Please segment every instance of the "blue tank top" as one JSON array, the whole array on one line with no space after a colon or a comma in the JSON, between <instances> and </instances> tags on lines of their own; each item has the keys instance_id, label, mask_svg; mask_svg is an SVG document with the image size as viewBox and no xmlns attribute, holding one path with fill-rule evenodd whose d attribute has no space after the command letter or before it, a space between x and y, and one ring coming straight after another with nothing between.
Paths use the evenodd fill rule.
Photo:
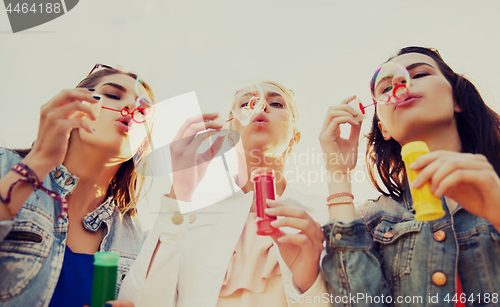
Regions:
<instances>
[{"instance_id":1,"label":"blue tank top","mask_svg":"<svg viewBox=\"0 0 500 307\"><path fill-rule=\"evenodd\" d=\"M90 305L91 301L93 277L93 265L94 255L75 253L66 245L63 263L59 279L50 303L49 307L81 307L84 305Z\"/></svg>"}]
</instances>

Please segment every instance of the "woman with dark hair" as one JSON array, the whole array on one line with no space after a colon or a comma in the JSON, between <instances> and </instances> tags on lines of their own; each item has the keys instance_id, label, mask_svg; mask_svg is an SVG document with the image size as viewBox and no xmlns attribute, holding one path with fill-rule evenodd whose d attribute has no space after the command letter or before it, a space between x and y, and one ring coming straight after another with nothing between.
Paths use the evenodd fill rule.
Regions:
<instances>
[{"instance_id":1,"label":"woman with dark hair","mask_svg":"<svg viewBox=\"0 0 500 307\"><path fill-rule=\"evenodd\" d=\"M150 112L154 97L148 85L138 79L135 74L97 64L88 76L74 89L63 90L42 107L38 135L31 150L13 151L0 147L0 276L0 306L75 306L90 305L93 265L93 254L98 251L114 251L120 253L117 291L141 247L144 236L136 216L136 206L145 178L135 168L133 159L138 160L148 147L146 134L145 117Z\"/></svg>"},{"instance_id":2,"label":"woman with dark hair","mask_svg":"<svg viewBox=\"0 0 500 307\"><path fill-rule=\"evenodd\" d=\"M352 202L349 172L356 165L348 159L335 159L341 163L326 163L330 174L342 173L343 180L329 184L330 193L338 195L330 205L330 222L323 227L327 243L327 253L322 263L332 301L348 306L427 306L432 304L442 306L498 306L498 295L500 291L500 233L500 117L486 105L472 83L462 76L455 73L443 60L436 50L419 47L407 47L387 62L403 65L408 71L411 82L406 99L393 104L377 104L372 129L368 136L367 163L368 171L375 186L383 195L366 203L356 213ZM320 138L325 155L345 155L356 154L361 123L355 110L348 105L353 96L328 111ZM407 167L420 172L411 184L411 188L419 188L429 181L434 195L441 198L445 216L431 221L416 220L405 167L401 157L401 146L414 141L425 141L431 151ZM351 123L351 135L347 140L340 137L339 124ZM394 76L391 85L394 89L399 81Z\"/></svg>"}]
</instances>

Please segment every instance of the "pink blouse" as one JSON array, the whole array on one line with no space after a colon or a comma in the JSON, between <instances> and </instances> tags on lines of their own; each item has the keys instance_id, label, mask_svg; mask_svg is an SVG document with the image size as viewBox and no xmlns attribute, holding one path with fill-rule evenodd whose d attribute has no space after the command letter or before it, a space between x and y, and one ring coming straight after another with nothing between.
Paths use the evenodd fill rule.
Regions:
<instances>
[{"instance_id":1,"label":"pink blouse","mask_svg":"<svg viewBox=\"0 0 500 307\"><path fill-rule=\"evenodd\" d=\"M257 235L256 214L251 212L248 217L242 233L231 258L220 293L217 307L236 306L248 307L261 306L271 306L276 307L287 306L286 296L281 275L276 248L271 237Z\"/></svg>"}]
</instances>

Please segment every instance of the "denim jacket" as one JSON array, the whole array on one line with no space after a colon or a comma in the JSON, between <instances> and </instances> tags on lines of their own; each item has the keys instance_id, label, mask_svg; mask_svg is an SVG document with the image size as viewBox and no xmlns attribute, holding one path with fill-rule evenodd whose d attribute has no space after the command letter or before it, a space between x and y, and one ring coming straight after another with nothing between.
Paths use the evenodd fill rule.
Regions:
<instances>
[{"instance_id":1,"label":"denim jacket","mask_svg":"<svg viewBox=\"0 0 500 307\"><path fill-rule=\"evenodd\" d=\"M500 236L496 229L487 221L471 214L459 206L451 214L443 199L443 205L446 215L441 219L423 222L415 220L411 199L407 193L404 202L399 203L388 197L383 196L363 206L363 218L359 217L347 224L334 220L322 227L326 237L327 253L322 262L322 266L331 298L335 306L454 306L453 297L456 291L456 278L457 272L466 298L466 306L500 306L498 298L500 291Z\"/></svg>"},{"instance_id":2,"label":"denim jacket","mask_svg":"<svg viewBox=\"0 0 500 307\"><path fill-rule=\"evenodd\" d=\"M36 190L27 200L12 221L0 221L0 306L27 306L34 307L48 306L57 283L63 263L68 227L68 218L57 218L60 206L58 202L52 199L41 190ZM84 227L90 231L96 231L104 222L105 228L105 233L99 248L100 251L115 251L120 253L118 272L117 293L120 287L121 283L138 253L145 237L138 220L126 214L122 215L110 197L101 205L82 220ZM64 166L60 165L49 174L43 181L44 187L57 192L64 197L73 191L78 182L78 178L70 174ZM0 177L9 172L13 165L21 161L22 157L11 151L0 147Z\"/></svg>"}]
</instances>

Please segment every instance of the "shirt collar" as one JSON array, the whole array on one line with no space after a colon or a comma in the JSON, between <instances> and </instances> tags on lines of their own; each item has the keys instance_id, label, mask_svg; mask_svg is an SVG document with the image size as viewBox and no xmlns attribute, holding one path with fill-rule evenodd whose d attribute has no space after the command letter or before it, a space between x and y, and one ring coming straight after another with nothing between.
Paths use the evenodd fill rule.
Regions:
<instances>
[{"instance_id":1,"label":"shirt collar","mask_svg":"<svg viewBox=\"0 0 500 307\"><path fill-rule=\"evenodd\" d=\"M106 201L93 211L87 214L83 219L83 224L86 229L92 231L96 231L101 226L102 222L110 219L116 206L112 196L109 196Z\"/></svg>"}]
</instances>

